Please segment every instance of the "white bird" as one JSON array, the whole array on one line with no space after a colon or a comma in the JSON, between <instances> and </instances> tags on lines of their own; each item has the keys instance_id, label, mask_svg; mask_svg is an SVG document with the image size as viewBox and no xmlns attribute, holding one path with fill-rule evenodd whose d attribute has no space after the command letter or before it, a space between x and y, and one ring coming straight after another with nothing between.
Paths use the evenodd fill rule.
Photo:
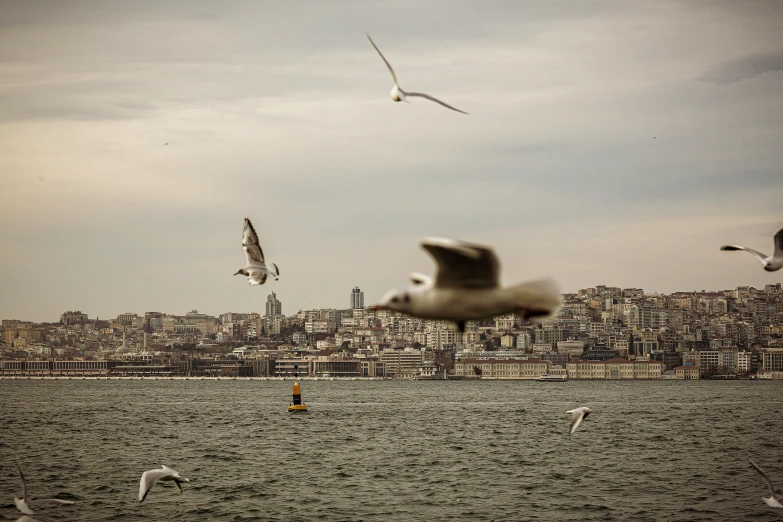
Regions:
<instances>
[{"instance_id":1,"label":"white bird","mask_svg":"<svg viewBox=\"0 0 783 522\"><path fill-rule=\"evenodd\" d=\"M420 244L433 258L438 265L435 279L416 273L410 275L414 285L403 291L390 290L374 308L378 309L385 308L424 318L455 321L463 333L467 320L480 320L508 313L517 313L526 318L540 318L553 316L559 308L562 300L556 284L550 280L540 280L502 287L499 282L499 263L494 253L490 248L466 242L442 238L426 238Z\"/></svg>"},{"instance_id":2,"label":"white bird","mask_svg":"<svg viewBox=\"0 0 783 522\"><path fill-rule=\"evenodd\" d=\"M394 85L390 93L391 98L396 102L404 101L410 103L405 97L421 97L435 102L454 111L464 114L468 114L467 112L460 110L437 99L425 93L409 92L403 91L399 85L395 72L388 61L381 52L368 33L367 35L368 39L383 60L391 74L394 82Z\"/></svg>"},{"instance_id":3,"label":"white bird","mask_svg":"<svg viewBox=\"0 0 783 522\"><path fill-rule=\"evenodd\" d=\"M141 477L138 497L138 501L141 502L145 499L149 491L157 481L173 481L177 486L181 494L182 493L181 482L189 482L189 479L180 476L177 471L164 465L162 465L161 469L157 469L145 471Z\"/></svg>"},{"instance_id":4,"label":"white bird","mask_svg":"<svg viewBox=\"0 0 783 522\"><path fill-rule=\"evenodd\" d=\"M14 502L18 510L25 515L33 515L34 513L31 506L35 506L47 504L73 504L74 501L55 499L31 499L28 492L26 481L21 468L17 462L17 467L19 471L23 489L23 495L21 498L17 497L14 498Z\"/></svg>"},{"instance_id":5,"label":"white bird","mask_svg":"<svg viewBox=\"0 0 783 522\"><path fill-rule=\"evenodd\" d=\"M748 252L757 257L762 263L764 270L772 272L783 268L783 229L780 229L774 236L774 251L773 255L769 256L753 249L737 245L725 245L720 248L721 251L735 251L740 250Z\"/></svg>"},{"instance_id":6,"label":"white bird","mask_svg":"<svg viewBox=\"0 0 783 522\"><path fill-rule=\"evenodd\" d=\"M592 411L589 407L581 407L565 412L565 413L571 415L571 420L570 429L569 433L573 433L581 423Z\"/></svg>"},{"instance_id":7,"label":"white bird","mask_svg":"<svg viewBox=\"0 0 783 522\"><path fill-rule=\"evenodd\" d=\"M265 263L263 251L260 246L258 236L252 224L248 218L245 218L242 239L242 243L246 256L247 265L237 271L234 275L243 275L248 276L248 281L250 285L263 285L269 275L277 281L279 278L279 270L276 264L272 263L273 270Z\"/></svg>"},{"instance_id":8,"label":"white bird","mask_svg":"<svg viewBox=\"0 0 783 522\"><path fill-rule=\"evenodd\" d=\"M768 486L770 491L770 497L762 497L762 500L769 506L775 508L783 508L783 504L781 504L781 498L776 495L774 486L769 478L763 470L751 460L749 459L750 462L753 466L761 475L764 480Z\"/></svg>"}]
</instances>

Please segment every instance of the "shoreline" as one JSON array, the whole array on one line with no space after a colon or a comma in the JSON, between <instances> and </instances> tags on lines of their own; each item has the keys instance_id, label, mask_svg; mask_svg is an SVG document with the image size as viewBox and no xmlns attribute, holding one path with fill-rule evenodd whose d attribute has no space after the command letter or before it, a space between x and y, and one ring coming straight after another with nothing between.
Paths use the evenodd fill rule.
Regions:
<instances>
[{"instance_id":1,"label":"shoreline","mask_svg":"<svg viewBox=\"0 0 783 522\"><path fill-rule=\"evenodd\" d=\"M293 377L244 377L180 376L59 376L27 375L0 375L0 380L99 380L103 381L120 380L191 381L341 381L469 381L476 382L505 381L542 382L537 379L503 378L466 378L462 376L451 376L445 379L441 378L389 377L317 377L313 376ZM713 381L772 381L781 379L775 379L750 377L742 378L713 378L691 379L660 378L656 379L570 379L561 383L595 381L628 382Z\"/></svg>"},{"instance_id":2,"label":"shoreline","mask_svg":"<svg viewBox=\"0 0 783 522\"><path fill-rule=\"evenodd\" d=\"M363 380L371 381L392 380L417 380L412 378L408 379L404 378L397 379L378 377L314 377L310 376L296 377L228 377L194 376L189 377L181 376L89 376L76 375L72 376L28 375L0 375L0 380L189 380L193 381L198 380L219 380L223 381L232 380L243 380L282 381L294 380L307 381L329 381L338 380L342 381Z\"/></svg>"}]
</instances>

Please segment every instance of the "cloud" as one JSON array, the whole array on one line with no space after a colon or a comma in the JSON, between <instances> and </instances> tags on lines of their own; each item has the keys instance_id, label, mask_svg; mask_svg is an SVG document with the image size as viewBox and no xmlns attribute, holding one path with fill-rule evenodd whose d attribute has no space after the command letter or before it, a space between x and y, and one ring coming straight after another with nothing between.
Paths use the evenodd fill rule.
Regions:
<instances>
[{"instance_id":1,"label":"cloud","mask_svg":"<svg viewBox=\"0 0 783 522\"><path fill-rule=\"evenodd\" d=\"M719 85L730 85L741 81L751 79L769 73L783 71L783 50L771 53L757 54L735 58L715 65L707 69L698 79Z\"/></svg>"}]
</instances>

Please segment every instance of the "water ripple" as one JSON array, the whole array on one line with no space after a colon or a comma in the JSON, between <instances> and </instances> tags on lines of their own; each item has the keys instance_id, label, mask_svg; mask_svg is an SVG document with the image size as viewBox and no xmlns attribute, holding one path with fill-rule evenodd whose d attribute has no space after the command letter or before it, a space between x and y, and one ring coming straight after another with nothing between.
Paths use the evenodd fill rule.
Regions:
<instances>
[{"instance_id":1,"label":"water ripple","mask_svg":"<svg viewBox=\"0 0 783 522\"><path fill-rule=\"evenodd\" d=\"M554 385L520 382L306 381L302 388L311 412L292 416L285 411L290 398L290 382L269 381L96 381L0 380L0 466L0 489L6 497L0 514L14 516L10 498L21 490L13 461L22 462L33 496L77 500L74 506L41 507L40 514L48 520L227 520L348 520L352 521L447 520L517 521L648 520L722 521L727 520L779 521L781 515L760 502L767 488L746 462L750 456L783 482L783 418L783 382L571 382ZM192 480L180 495L175 485L158 484L142 505L136 501L140 472L166 463ZM570 436L566 409L588 404L595 412Z\"/></svg>"}]
</instances>

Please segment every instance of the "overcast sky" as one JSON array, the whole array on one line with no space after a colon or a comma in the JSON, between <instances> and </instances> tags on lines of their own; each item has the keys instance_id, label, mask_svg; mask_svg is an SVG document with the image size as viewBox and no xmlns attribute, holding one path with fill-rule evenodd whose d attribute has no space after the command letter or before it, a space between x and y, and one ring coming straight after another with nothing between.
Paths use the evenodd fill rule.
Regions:
<instances>
[{"instance_id":1,"label":"overcast sky","mask_svg":"<svg viewBox=\"0 0 783 522\"><path fill-rule=\"evenodd\" d=\"M431 272L434 265L418 243L425 236L446 236L492 245L500 256L505 283L551 275L568 292L600 284L664 292L756 286L783 281L783 271L768 274L750 254L718 251L721 244L740 243L771 254L773 236L783 222L783 1L485 1L411 2L17 1L0 0L0 318L56 321L61 311L77 309L106 319L124 312L263 312L267 294L275 290L286 314L317 307L348 308L351 288L361 286L369 305L391 288L406 285L409 271ZM280 266L281 280L252 288L235 271L245 263L240 234L244 216L254 222L267 258ZM389 97L391 77L364 34L369 33L394 67L403 89L424 91L470 113L467 117L420 98L396 104Z\"/></svg>"}]
</instances>

